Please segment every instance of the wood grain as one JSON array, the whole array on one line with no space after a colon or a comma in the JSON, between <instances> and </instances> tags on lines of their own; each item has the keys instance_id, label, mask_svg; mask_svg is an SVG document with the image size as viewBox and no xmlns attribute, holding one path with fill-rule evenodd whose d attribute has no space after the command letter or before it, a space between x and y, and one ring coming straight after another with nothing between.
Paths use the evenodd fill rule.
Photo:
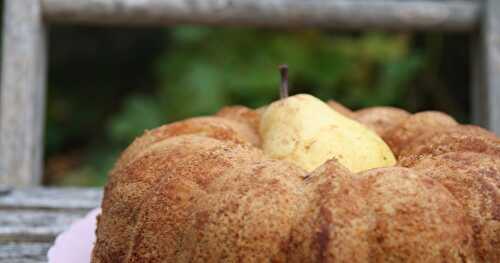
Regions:
<instances>
[{"instance_id":1,"label":"wood grain","mask_svg":"<svg viewBox=\"0 0 500 263\"><path fill-rule=\"evenodd\" d=\"M485 84L488 90L487 104L489 109L488 110L489 128L494 131L498 135L500 135L500 1L496 0L486 0L485 5L483 21L483 35L485 66Z\"/></svg>"},{"instance_id":2,"label":"wood grain","mask_svg":"<svg viewBox=\"0 0 500 263\"><path fill-rule=\"evenodd\" d=\"M0 195L0 210L15 209L30 209L53 210L89 210L100 205L100 201L102 196L100 189L96 188L29 188L25 189L16 189L5 195Z\"/></svg>"},{"instance_id":3,"label":"wood grain","mask_svg":"<svg viewBox=\"0 0 500 263\"><path fill-rule=\"evenodd\" d=\"M4 5L3 38L2 55L2 74L0 99L0 185L26 186L39 184L41 180L42 166L43 138L46 71L46 33L42 21L41 6L39 1L29 0L5 0Z\"/></svg>"},{"instance_id":4,"label":"wood grain","mask_svg":"<svg viewBox=\"0 0 500 263\"><path fill-rule=\"evenodd\" d=\"M0 229L0 244L11 242L53 242L55 236L63 231L74 221L85 216L86 211L19 211L0 211L0 225L2 226Z\"/></svg>"},{"instance_id":5,"label":"wood grain","mask_svg":"<svg viewBox=\"0 0 500 263\"><path fill-rule=\"evenodd\" d=\"M9 262L46 262L47 249L51 246L56 236L70 226L72 222L83 217L90 210L99 206L102 194L101 189L93 188L29 188L25 189L14 189L0 193L0 263Z\"/></svg>"},{"instance_id":6,"label":"wood grain","mask_svg":"<svg viewBox=\"0 0 500 263\"><path fill-rule=\"evenodd\" d=\"M42 243L39 242L35 243L18 243L0 244L0 263L36 263L47 262L46 254L50 246L50 243Z\"/></svg>"},{"instance_id":7,"label":"wood grain","mask_svg":"<svg viewBox=\"0 0 500 263\"><path fill-rule=\"evenodd\" d=\"M186 24L209 25L240 26L293 27L317 27L343 29L386 29L399 30L418 29L448 31L468 31L477 27L479 15L479 4L475 1L433 1L417 0L413 1L393 0L378 1L368 0L307 0L254 0L250 1L220 0L168 0L81 0L77 1L59 0L42 0L44 13L44 17L51 22L102 24L144 25L165 25Z\"/></svg>"},{"instance_id":8,"label":"wood grain","mask_svg":"<svg viewBox=\"0 0 500 263\"><path fill-rule=\"evenodd\" d=\"M498 135L500 135L500 1L496 0L485 0L481 20L481 29L473 36L472 51L472 70L473 84L471 90L473 115L475 123L489 128Z\"/></svg>"}]
</instances>

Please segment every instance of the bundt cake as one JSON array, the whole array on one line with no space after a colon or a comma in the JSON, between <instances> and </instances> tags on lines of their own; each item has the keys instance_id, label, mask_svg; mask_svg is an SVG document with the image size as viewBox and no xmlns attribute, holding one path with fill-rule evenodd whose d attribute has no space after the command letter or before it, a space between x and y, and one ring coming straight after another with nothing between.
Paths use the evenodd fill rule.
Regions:
<instances>
[{"instance_id":1,"label":"bundt cake","mask_svg":"<svg viewBox=\"0 0 500 263\"><path fill-rule=\"evenodd\" d=\"M441 185L429 177L420 175L411 169L398 167L378 168L355 174L350 174L341 168L337 162L331 160L305 180L304 194L309 205L302 215L301 224L296 225L292 233L291 262L441 262L442 258L449 262L473 262L475 258L472 243L472 227L465 223L466 216L458 201Z\"/></svg>"},{"instance_id":2,"label":"bundt cake","mask_svg":"<svg viewBox=\"0 0 500 263\"><path fill-rule=\"evenodd\" d=\"M410 142L424 133L435 131L439 131L458 124L453 118L446 114L434 111L427 111L414 114L403 120L399 123L394 125L391 130L387 131L383 138L397 157L400 153Z\"/></svg>"},{"instance_id":3,"label":"bundt cake","mask_svg":"<svg viewBox=\"0 0 500 263\"><path fill-rule=\"evenodd\" d=\"M500 158L500 139L489 132L476 126L466 126L460 125L437 131L433 131L422 134L407 145L400 153L398 157L401 166L409 167L410 166L422 158L434 156L450 152L470 152L485 153L496 156Z\"/></svg>"},{"instance_id":4,"label":"bundt cake","mask_svg":"<svg viewBox=\"0 0 500 263\"><path fill-rule=\"evenodd\" d=\"M476 249L477 258L479 262L500 262L500 159L494 156L482 153L466 152L452 152L432 157L425 158L414 164L411 168L417 172L428 176L443 184L462 206L472 227L473 233L473 244Z\"/></svg>"},{"instance_id":5,"label":"bundt cake","mask_svg":"<svg viewBox=\"0 0 500 263\"><path fill-rule=\"evenodd\" d=\"M216 116L221 117L243 123L251 127L256 134L258 133L260 124L260 114L258 111L242 106L227 106L229 107L224 107L216 113Z\"/></svg>"},{"instance_id":6,"label":"bundt cake","mask_svg":"<svg viewBox=\"0 0 500 263\"><path fill-rule=\"evenodd\" d=\"M105 190L96 232L97 238L92 257L93 263L126 262L401 262L500 262L500 139L494 134L477 126L461 125L448 115L438 112L424 112L413 114L393 107L376 107L353 112L336 102L330 102L332 108L365 125L385 140L399 161L395 166L352 172L333 157L309 173L296 163L272 158L261 149L262 139L259 129L262 114L266 107L255 110L241 106L225 107L214 116L191 118L147 131L124 151L111 172Z\"/></svg>"},{"instance_id":7,"label":"bundt cake","mask_svg":"<svg viewBox=\"0 0 500 263\"><path fill-rule=\"evenodd\" d=\"M397 125L407 119L411 115L407 111L393 107L372 107L368 108L362 109L353 113L353 118L359 122L365 125L375 131L380 137L384 138L387 132L389 131Z\"/></svg>"}]
</instances>

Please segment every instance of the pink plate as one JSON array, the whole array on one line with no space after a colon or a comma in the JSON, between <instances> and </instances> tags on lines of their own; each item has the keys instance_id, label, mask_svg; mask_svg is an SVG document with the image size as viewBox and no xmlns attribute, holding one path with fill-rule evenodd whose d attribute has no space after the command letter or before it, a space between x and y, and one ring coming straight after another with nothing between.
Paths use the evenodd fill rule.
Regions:
<instances>
[{"instance_id":1,"label":"pink plate","mask_svg":"<svg viewBox=\"0 0 500 263\"><path fill-rule=\"evenodd\" d=\"M65 231L56 238L55 242L48 252L48 263L66 263L70 262L75 263L89 263L91 259L91 253L95 240L96 218L101 212L101 208L96 208L88 213L85 217L76 221Z\"/></svg>"}]
</instances>

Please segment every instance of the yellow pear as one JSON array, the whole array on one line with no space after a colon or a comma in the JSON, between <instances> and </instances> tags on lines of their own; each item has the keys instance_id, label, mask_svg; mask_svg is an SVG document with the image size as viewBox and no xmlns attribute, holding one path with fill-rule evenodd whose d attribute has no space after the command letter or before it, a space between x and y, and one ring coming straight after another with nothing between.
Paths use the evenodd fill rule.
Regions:
<instances>
[{"instance_id":1,"label":"yellow pear","mask_svg":"<svg viewBox=\"0 0 500 263\"><path fill-rule=\"evenodd\" d=\"M379 167L393 166L396 162L395 157L389 148L379 136L361 124L344 116L330 108L326 103L308 94L299 94L275 102L268 106L261 119L260 126L260 132L263 142L263 151L271 157L289 161L309 171L313 170L328 160L335 158L352 172L357 172Z\"/></svg>"}]
</instances>

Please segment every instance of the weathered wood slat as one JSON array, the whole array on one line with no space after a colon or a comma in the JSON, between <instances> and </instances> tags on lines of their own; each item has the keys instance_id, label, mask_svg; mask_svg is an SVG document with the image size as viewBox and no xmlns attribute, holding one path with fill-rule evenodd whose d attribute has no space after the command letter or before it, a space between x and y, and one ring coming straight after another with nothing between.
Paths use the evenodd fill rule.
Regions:
<instances>
[{"instance_id":1,"label":"weathered wood slat","mask_svg":"<svg viewBox=\"0 0 500 263\"><path fill-rule=\"evenodd\" d=\"M46 62L46 39L45 28L42 22L41 5L40 1L28 0L5 0L4 6L2 65L2 72L0 100L0 185L14 185L18 186L37 185L41 182L42 164L43 140L42 140L45 104Z\"/></svg>"},{"instance_id":2,"label":"weathered wood slat","mask_svg":"<svg viewBox=\"0 0 500 263\"><path fill-rule=\"evenodd\" d=\"M101 189L93 188L33 188L19 189L9 190L4 188L0 190L0 263L25 262L46 262L46 257L48 249L52 244L57 235L68 228L74 221L82 218L92 209L99 206L102 193Z\"/></svg>"},{"instance_id":3,"label":"weathered wood slat","mask_svg":"<svg viewBox=\"0 0 500 263\"><path fill-rule=\"evenodd\" d=\"M471 67L471 88L469 89L471 98L470 98L472 121L476 124L487 128L488 124L489 108L487 103L484 102L487 97L487 89L485 85L485 78L484 51L482 48L483 45L482 40L482 33L478 32L474 32L472 36L471 51L470 55Z\"/></svg>"},{"instance_id":4,"label":"weathered wood slat","mask_svg":"<svg viewBox=\"0 0 500 263\"><path fill-rule=\"evenodd\" d=\"M43 188L30 188L13 190L2 195L0 193L0 210L23 209L27 209L66 210L70 209L75 210L89 210L99 206L102 197L102 193L101 189L95 188Z\"/></svg>"},{"instance_id":5,"label":"weathered wood slat","mask_svg":"<svg viewBox=\"0 0 500 263\"><path fill-rule=\"evenodd\" d=\"M484 46L485 72L485 84L488 90L487 94L488 116L489 128L494 131L498 135L500 135L500 1L496 0L486 0L485 5L483 21L484 25L482 34Z\"/></svg>"},{"instance_id":6,"label":"weathered wood slat","mask_svg":"<svg viewBox=\"0 0 500 263\"><path fill-rule=\"evenodd\" d=\"M0 195L0 244L8 242L52 242L56 235L65 230L75 220L81 218L90 210L99 206L101 198L101 189L91 188L29 188L19 190L5 191L3 195Z\"/></svg>"},{"instance_id":7,"label":"weathered wood slat","mask_svg":"<svg viewBox=\"0 0 500 263\"><path fill-rule=\"evenodd\" d=\"M479 15L479 4L475 1L436 1L416 0L412 1L392 0L377 1L373 0L256 0L249 1L243 0L219 0L215 1L199 0L83 0L76 1L60 0L42 0L44 17L51 22L136 25L141 24L167 25L178 24L217 25L259 26L282 27L319 27L345 29L391 29L402 30L415 29L461 31L468 31L477 27Z\"/></svg>"},{"instance_id":8,"label":"weathered wood slat","mask_svg":"<svg viewBox=\"0 0 500 263\"><path fill-rule=\"evenodd\" d=\"M500 1L496 0L485 0L482 14L481 25L481 30L473 37L472 54L472 71L473 81L471 91L473 100L472 104L474 121L479 124L488 127L498 135L500 135Z\"/></svg>"},{"instance_id":9,"label":"weathered wood slat","mask_svg":"<svg viewBox=\"0 0 500 263\"><path fill-rule=\"evenodd\" d=\"M3 244L11 242L52 242L58 234L65 230L76 220L85 216L88 211L84 210L80 211L28 211L24 210L20 211L4 211L0 211L0 244Z\"/></svg>"},{"instance_id":10,"label":"weathered wood slat","mask_svg":"<svg viewBox=\"0 0 500 263\"><path fill-rule=\"evenodd\" d=\"M49 243L12 243L8 244L0 244L0 263L39 263L47 261L47 252L51 244Z\"/></svg>"}]
</instances>

